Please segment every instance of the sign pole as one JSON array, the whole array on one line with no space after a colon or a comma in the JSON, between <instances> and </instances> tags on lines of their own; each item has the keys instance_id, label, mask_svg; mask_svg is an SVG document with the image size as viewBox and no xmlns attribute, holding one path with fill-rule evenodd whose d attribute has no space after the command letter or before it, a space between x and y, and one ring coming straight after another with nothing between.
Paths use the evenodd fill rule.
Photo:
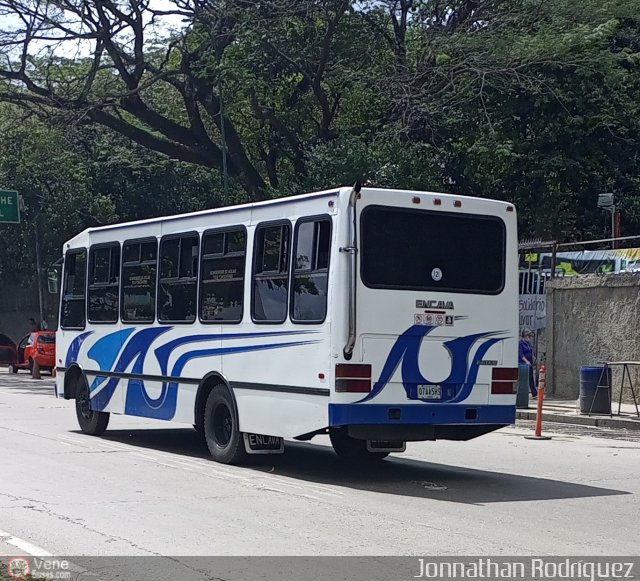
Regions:
<instances>
[{"instance_id":1,"label":"sign pole","mask_svg":"<svg viewBox=\"0 0 640 581\"><path fill-rule=\"evenodd\" d=\"M39 300L39 313L40 319L38 325L39 328L45 320L44 315L43 296L43 292L41 276L41 262L38 229L38 218L36 215L34 222L35 249L36 253L36 270L38 290Z\"/></svg>"}]
</instances>

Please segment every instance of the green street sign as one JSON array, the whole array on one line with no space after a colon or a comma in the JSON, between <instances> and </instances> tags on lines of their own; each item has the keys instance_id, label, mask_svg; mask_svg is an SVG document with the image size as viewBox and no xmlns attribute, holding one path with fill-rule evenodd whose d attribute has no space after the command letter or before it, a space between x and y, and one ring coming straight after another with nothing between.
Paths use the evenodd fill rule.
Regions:
<instances>
[{"instance_id":1,"label":"green street sign","mask_svg":"<svg viewBox=\"0 0 640 581\"><path fill-rule=\"evenodd\" d=\"M20 223L19 198L17 191L8 191L0 190L0 223Z\"/></svg>"}]
</instances>

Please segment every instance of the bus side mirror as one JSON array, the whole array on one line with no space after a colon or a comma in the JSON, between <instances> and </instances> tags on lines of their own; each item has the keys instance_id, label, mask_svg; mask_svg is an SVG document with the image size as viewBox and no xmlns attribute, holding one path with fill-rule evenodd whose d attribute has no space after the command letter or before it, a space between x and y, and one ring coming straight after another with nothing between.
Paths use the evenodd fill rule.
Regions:
<instances>
[{"instance_id":1,"label":"bus side mirror","mask_svg":"<svg viewBox=\"0 0 640 581\"><path fill-rule=\"evenodd\" d=\"M57 269L49 269L47 272L47 282L48 292L51 294L58 294L59 286L59 275Z\"/></svg>"}]
</instances>

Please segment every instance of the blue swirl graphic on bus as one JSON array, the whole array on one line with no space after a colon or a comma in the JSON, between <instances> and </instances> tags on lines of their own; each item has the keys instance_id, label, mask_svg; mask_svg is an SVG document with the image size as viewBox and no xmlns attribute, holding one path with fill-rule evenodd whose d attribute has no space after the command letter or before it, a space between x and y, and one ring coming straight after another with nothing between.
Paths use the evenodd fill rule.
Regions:
<instances>
[{"instance_id":1,"label":"blue swirl graphic on bus","mask_svg":"<svg viewBox=\"0 0 640 581\"><path fill-rule=\"evenodd\" d=\"M418 400L417 385L438 384L442 386L442 398L425 402L426 403L456 403L464 400L469 396L477 379L479 363L492 346L506 339L507 337L498 338L494 337L506 332L485 332L461 337L442 343L451 355L451 370L449 375L444 381L434 382L424 377L419 368L420 349L424 338L436 327L419 325L414 325L400 335L389 353L378 380L374 385L371 392L358 402L368 401L376 397L387 385L400 365L402 382L408 399ZM471 351L476 344L479 346L470 360Z\"/></svg>"},{"instance_id":2,"label":"blue swirl graphic on bus","mask_svg":"<svg viewBox=\"0 0 640 581\"><path fill-rule=\"evenodd\" d=\"M125 414L168 420L175 416L179 383L173 378L179 378L187 363L194 359L221 355L274 349L318 343L318 340L291 341L250 345L205 348L182 353L169 369L169 357L180 346L196 343L206 343L231 339L264 338L283 336L307 335L316 331L283 331L225 334L207 334L183 336L161 345L153 350L162 378L160 392L155 398L150 395L142 378L128 378L125 402ZM109 376L96 376L90 387L92 410L103 411L111 401L122 378L110 373L144 375L146 357L156 339L173 327L158 328L148 328L135 332L135 328L116 331L97 340L87 353L88 357L96 362L100 370L109 372ZM91 332L75 338L67 354L67 363L76 361L82 344Z\"/></svg>"},{"instance_id":3,"label":"blue swirl graphic on bus","mask_svg":"<svg viewBox=\"0 0 640 581\"><path fill-rule=\"evenodd\" d=\"M93 331L89 331L81 334L76 337L71 343L67 351L65 362L65 367L68 367L72 364L76 362L79 354L80 349L85 340L93 333Z\"/></svg>"}]
</instances>

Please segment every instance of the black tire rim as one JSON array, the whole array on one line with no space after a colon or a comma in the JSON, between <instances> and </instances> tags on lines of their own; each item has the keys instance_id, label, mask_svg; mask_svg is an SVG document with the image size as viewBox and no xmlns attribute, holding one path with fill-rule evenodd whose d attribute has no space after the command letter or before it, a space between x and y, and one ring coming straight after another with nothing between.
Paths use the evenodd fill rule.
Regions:
<instances>
[{"instance_id":1,"label":"black tire rim","mask_svg":"<svg viewBox=\"0 0 640 581\"><path fill-rule=\"evenodd\" d=\"M227 405L221 402L214 410L213 417L213 433L216 444L222 448L225 448L230 443L233 432L233 421L231 411Z\"/></svg>"},{"instance_id":2,"label":"black tire rim","mask_svg":"<svg viewBox=\"0 0 640 581\"><path fill-rule=\"evenodd\" d=\"M90 408L90 403L88 391L86 388L82 388L78 397L77 402L79 410L82 416L85 420L90 421L92 417L92 412Z\"/></svg>"}]
</instances>

